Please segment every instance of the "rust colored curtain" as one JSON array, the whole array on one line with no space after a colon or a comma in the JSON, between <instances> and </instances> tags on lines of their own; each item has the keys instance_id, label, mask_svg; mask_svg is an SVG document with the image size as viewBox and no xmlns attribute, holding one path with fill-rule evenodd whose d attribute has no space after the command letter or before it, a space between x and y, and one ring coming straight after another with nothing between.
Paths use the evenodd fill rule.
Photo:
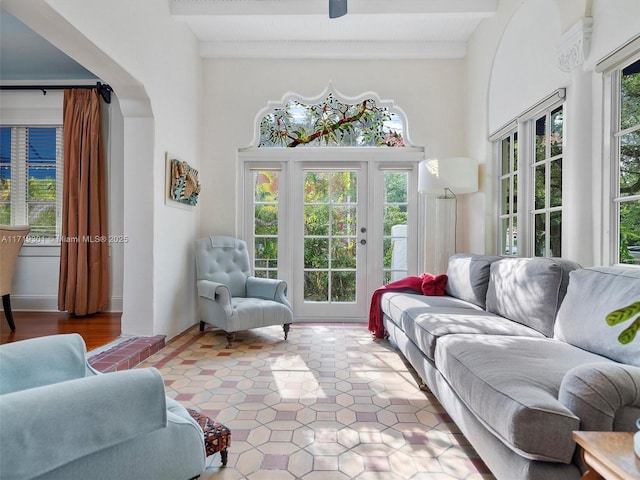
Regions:
<instances>
[{"instance_id":1,"label":"rust colored curtain","mask_svg":"<svg viewBox=\"0 0 640 480\"><path fill-rule=\"evenodd\" d=\"M104 156L101 135L100 108L100 98L96 89L72 89L64 91L63 121L64 135L64 168L62 229L58 299L58 310L78 315L92 314L106 309L108 302L108 254Z\"/></svg>"}]
</instances>

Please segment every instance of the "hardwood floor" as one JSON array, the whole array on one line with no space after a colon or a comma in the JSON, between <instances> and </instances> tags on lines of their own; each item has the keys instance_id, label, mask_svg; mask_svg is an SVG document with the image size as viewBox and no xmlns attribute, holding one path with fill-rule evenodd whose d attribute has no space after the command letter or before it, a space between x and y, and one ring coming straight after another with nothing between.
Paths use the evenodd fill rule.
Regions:
<instances>
[{"instance_id":1,"label":"hardwood floor","mask_svg":"<svg viewBox=\"0 0 640 480\"><path fill-rule=\"evenodd\" d=\"M121 332L121 312L100 313L84 317L73 316L65 312L34 312L14 311L13 314L16 330L11 332L3 312L0 316L0 344L49 335L65 333L78 333L84 338L88 351L101 347L117 339Z\"/></svg>"}]
</instances>

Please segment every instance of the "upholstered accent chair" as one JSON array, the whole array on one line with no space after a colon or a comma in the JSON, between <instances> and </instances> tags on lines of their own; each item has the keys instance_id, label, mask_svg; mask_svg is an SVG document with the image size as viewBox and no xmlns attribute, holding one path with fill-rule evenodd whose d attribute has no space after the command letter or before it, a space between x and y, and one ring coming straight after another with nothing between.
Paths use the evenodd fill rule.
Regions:
<instances>
[{"instance_id":1,"label":"upholstered accent chair","mask_svg":"<svg viewBox=\"0 0 640 480\"><path fill-rule=\"evenodd\" d=\"M83 338L76 334L47 336L0 345L0 426L0 443L2 447L0 458L0 476L3 480L132 479L167 479L186 480L198 477L205 469L204 432L183 406L166 396L162 375L155 368L142 368L103 374L92 369L87 361L86 348Z\"/></svg>"},{"instance_id":2,"label":"upholstered accent chair","mask_svg":"<svg viewBox=\"0 0 640 480\"><path fill-rule=\"evenodd\" d=\"M253 276L246 242L240 239L224 236L212 236L196 240L195 251L198 299L200 315L200 331L204 330L206 323L226 331L229 349L234 338L234 332L274 325L283 325L284 337L286 341L293 318L293 312L286 296L287 284L284 280L262 278Z\"/></svg>"},{"instance_id":3,"label":"upholstered accent chair","mask_svg":"<svg viewBox=\"0 0 640 480\"><path fill-rule=\"evenodd\" d=\"M30 227L26 226L14 226L0 225L0 293L2 299L5 316L11 330L14 331L15 327L11 308L10 297L13 277L18 256L26 236L30 231Z\"/></svg>"}]
</instances>

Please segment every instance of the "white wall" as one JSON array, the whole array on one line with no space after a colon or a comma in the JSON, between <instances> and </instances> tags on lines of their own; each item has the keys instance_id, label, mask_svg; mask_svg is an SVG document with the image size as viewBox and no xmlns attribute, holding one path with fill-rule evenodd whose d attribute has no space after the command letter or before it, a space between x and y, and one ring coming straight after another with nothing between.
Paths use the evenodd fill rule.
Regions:
<instances>
[{"instance_id":1,"label":"white wall","mask_svg":"<svg viewBox=\"0 0 640 480\"><path fill-rule=\"evenodd\" d=\"M460 140L466 136L465 101L465 73L463 60L359 61L234 59L226 60L209 59L204 61L203 89L203 134L201 171L203 180L202 203L208 207L201 210L201 235L220 234L236 234L236 216L235 205L236 193L237 149L250 146L253 139L256 115L272 101L279 101L290 91L306 97L315 97L321 94L331 82L336 90L347 97L354 97L373 90L382 99L390 99L405 112L408 121L410 141L416 146L424 147L426 156L446 157L464 154L464 143Z\"/></svg>"},{"instance_id":2,"label":"white wall","mask_svg":"<svg viewBox=\"0 0 640 480\"><path fill-rule=\"evenodd\" d=\"M171 151L198 169L200 161L200 102L201 66L196 39L189 29L171 18L167 3L150 0L112 0L108 4L95 0L33 0L27 5L19 0L3 0L3 7L114 88L123 114L122 150L124 170L121 194L123 198L123 233L129 240L124 246L122 327L125 334L167 334L170 338L196 322L195 295L195 271L192 246L198 224L197 208L191 211L165 206L165 151Z\"/></svg>"}]
</instances>

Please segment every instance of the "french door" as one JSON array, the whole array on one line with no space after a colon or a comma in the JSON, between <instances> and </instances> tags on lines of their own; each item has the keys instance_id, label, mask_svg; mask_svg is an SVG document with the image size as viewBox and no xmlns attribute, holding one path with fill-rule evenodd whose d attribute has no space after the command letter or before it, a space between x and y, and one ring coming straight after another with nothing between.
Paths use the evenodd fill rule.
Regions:
<instances>
[{"instance_id":1,"label":"french door","mask_svg":"<svg viewBox=\"0 0 640 480\"><path fill-rule=\"evenodd\" d=\"M361 317L366 308L367 294L367 227L367 165L360 163L331 162L320 164L300 164L296 170L295 192L292 239L294 243L293 280L297 287L293 293L293 309L302 317L314 318Z\"/></svg>"},{"instance_id":2,"label":"french door","mask_svg":"<svg viewBox=\"0 0 640 480\"><path fill-rule=\"evenodd\" d=\"M424 259L418 246L424 243L422 217L417 194L417 161L422 158L423 151L386 149L382 152L328 148L316 150L306 149L293 152L254 151L242 153L241 188L238 199L243 214L239 224L240 235L248 242L256 276L285 279L288 284L288 297L292 304L296 321L364 321L368 316L369 299L374 290L384 284L402 277L419 273Z\"/></svg>"}]
</instances>

